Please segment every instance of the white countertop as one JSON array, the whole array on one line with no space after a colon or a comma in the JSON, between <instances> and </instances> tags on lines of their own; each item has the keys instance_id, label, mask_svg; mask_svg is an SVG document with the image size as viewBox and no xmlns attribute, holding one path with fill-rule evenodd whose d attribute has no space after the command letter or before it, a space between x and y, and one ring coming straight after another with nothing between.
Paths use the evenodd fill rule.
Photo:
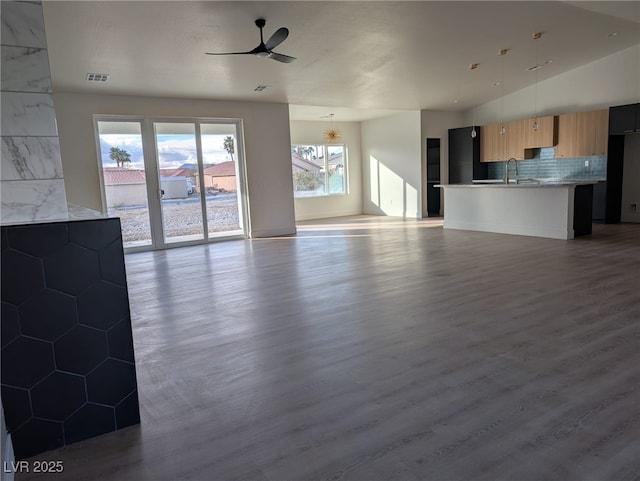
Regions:
<instances>
[{"instance_id":1,"label":"white countertop","mask_svg":"<svg viewBox=\"0 0 640 481\"><path fill-rule=\"evenodd\" d=\"M590 185L597 184L599 180L595 179L563 180L530 179L521 180L518 184L513 178L508 185L501 180L484 180L474 181L470 184L439 184L434 187L451 188L485 188L489 187L494 188L530 188L553 187L568 187L582 185Z\"/></svg>"}]
</instances>

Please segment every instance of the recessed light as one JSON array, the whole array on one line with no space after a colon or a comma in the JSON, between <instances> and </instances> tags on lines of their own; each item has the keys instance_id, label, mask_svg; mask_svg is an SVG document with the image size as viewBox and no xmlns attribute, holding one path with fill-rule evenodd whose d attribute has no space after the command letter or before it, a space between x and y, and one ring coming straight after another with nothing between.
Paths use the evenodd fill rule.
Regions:
<instances>
[{"instance_id":1,"label":"recessed light","mask_svg":"<svg viewBox=\"0 0 640 481\"><path fill-rule=\"evenodd\" d=\"M617 36L617 32L611 32L613 33L609 33L607 36L608 38L612 38Z\"/></svg>"},{"instance_id":2,"label":"recessed light","mask_svg":"<svg viewBox=\"0 0 640 481\"><path fill-rule=\"evenodd\" d=\"M457 99L453 99L451 102L455 104L459 102L459 100Z\"/></svg>"},{"instance_id":3,"label":"recessed light","mask_svg":"<svg viewBox=\"0 0 640 481\"><path fill-rule=\"evenodd\" d=\"M495 82L491 85L494 86L500 86L501 84L501 82L499 81L497 82Z\"/></svg>"},{"instance_id":4,"label":"recessed light","mask_svg":"<svg viewBox=\"0 0 640 481\"><path fill-rule=\"evenodd\" d=\"M88 73L86 77L86 80L90 82L105 82L108 80L109 76L108 74L92 73Z\"/></svg>"}]
</instances>

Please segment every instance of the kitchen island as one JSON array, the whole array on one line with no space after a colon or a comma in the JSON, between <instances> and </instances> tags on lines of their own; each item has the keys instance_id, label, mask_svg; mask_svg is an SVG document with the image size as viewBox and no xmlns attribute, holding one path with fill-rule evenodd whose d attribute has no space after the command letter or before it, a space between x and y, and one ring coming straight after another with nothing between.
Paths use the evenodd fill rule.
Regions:
<instances>
[{"instance_id":1,"label":"kitchen island","mask_svg":"<svg viewBox=\"0 0 640 481\"><path fill-rule=\"evenodd\" d=\"M533 236L560 239L572 239L579 236L591 234L593 186L597 181L577 181L569 182L484 183L439 185L444 191L444 228Z\"/></svg>"}]
</instances>

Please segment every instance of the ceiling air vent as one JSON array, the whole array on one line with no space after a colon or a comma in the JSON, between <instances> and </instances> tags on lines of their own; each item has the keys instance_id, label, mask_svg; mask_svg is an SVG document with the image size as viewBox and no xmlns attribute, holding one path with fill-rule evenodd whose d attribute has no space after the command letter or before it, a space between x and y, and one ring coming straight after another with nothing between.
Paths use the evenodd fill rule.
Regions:
<instances>
[{"instance_id":1,"label":"ceiling air vent","mask_svg":"<svg viewBox=\"0 0 640 481\"><path fill-rule=\"evenodd\" d=\"M109 76L108 74L92 73L88 73L86 77L86 80L90 82L105 82L108 80Z\"/></svg>"},{"instance_id":2,"label":"ceiling air vent","mask_svg":"<svg viewBox=\"0 0 640 481\"><path fill-rule=\"evenodd\" d=\"M270 86L264 85L259 85L253 89L255 90L253 91L257 92L261 92L266 90Z\"/></svg>"}]
</instances>

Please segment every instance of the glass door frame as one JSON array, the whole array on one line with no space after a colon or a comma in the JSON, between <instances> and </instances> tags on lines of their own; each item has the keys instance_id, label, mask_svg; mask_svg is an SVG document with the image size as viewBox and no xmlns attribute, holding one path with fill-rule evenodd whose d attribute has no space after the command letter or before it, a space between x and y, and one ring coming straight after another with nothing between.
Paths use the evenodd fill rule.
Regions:
<instances>
[{"instance_id":1,"label":"glass door frame","mask_svg":"<svg viewBox=\"0 0 640 481\"><path fill-rule=\"evenodd\" d=\"M248 192L242 119L232 118L172 117L152 117L121 115L101 115L95 114L93 118L101 193L102 213L108 216L108 211L100 145L99 122L135 122L141 124L141 132L146 182L151 235L151 246L125 247L125 253L156 250L202 244L231 239L248 239L250 229ZM157 123L185 123L194 125L199 178L198 183L201 194L201 205L203 220L203 239L165 243L161 201L160 167L154 125ZM209 236L203 172L204 168L201 137L201 124L221 124L234 125L236 133L236 175L238 190L237 196L241 234Z\"/></svg>"}]
</instances>

